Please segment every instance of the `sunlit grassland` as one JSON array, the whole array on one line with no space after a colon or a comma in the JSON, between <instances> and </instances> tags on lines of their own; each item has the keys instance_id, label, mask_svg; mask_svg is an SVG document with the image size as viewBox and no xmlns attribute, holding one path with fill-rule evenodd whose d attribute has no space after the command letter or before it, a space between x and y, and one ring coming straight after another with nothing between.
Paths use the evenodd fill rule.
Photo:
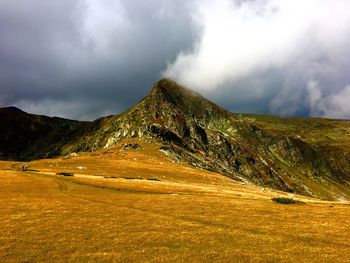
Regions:
<instances>
[{"instance_id":1,"label":"sunlit grassland","mask_svg":"<svg viewBox=\"0 0 350 263\"><path fill-rule=\"evenodd\" d=\"M253 262L349 262L350 258L350 204L323 202L299 196L292 196L307 203L298 205L283 205L272 202L271 197L288 196L283 193L253 186L241 185L225 177L172 162L151 147L143 150L121 153L112 151L84 155L68 159L56 159L35 161L29 164L34 171L21 172L16 170L19 164L10 162L0 162L0 257L2 262L36 262L40 261L61 262L73 261L78 262L96 261L101 262ZM73 178L59 176L54 173L65 171L76 173ZM149 180L157 177L159 181Z\"/></svg>"}]
</instances>

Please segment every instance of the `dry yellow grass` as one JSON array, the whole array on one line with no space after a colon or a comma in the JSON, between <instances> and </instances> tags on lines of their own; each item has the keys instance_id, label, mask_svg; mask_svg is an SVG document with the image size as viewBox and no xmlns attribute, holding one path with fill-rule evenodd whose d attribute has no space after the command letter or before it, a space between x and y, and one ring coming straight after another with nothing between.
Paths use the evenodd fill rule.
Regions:
<instances>
[{"instance_id":1,"label":"dry yellow grass","mask_svg":"<svg viewBox=\"0 0 350 263\"><path fill-rule=\"evenodd\" d=\"M120 153L118 149L83 155L66 159L61 158L31 162L30 168L37 171L15 171L21 164L10 162L0 162L0 234L0 262L36 262L40 261L61 262L85 262L89 261L114 262L350 262L350 204L325 202L298 196L294 198L306 201L306 205L282 205L274 203L269 199L278 196L288 196L284 193L240 184L218 174L194 169L185 165L174 163L157 150L158 145L143 145L143 150ZM73 172L77 176L67 177L55 175L56 172ZM148 180L157 178L161 181Z\"/></svg>"}]
</instances>

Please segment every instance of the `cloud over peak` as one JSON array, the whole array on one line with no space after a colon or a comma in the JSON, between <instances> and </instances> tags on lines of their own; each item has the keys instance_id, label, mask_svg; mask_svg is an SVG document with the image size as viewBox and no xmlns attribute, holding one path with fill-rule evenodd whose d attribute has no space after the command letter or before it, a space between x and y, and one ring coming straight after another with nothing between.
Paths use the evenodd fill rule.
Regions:
<instances>
[{"instance_id":1,"label":"cloud over peak","mask_svg":"<svg viewBox=\"0 0 350 263\"><path fill-rule=\"evenodd\" d=\"M350 78L348 71L350 67L350 2L342 0L309 0L301 1L279 0L144 0L120 0L114 1L102 0L50 1L29 0L25 1L0 1L0 106L16 105L34 113L53 114L68 118L93 119L106 113L117 113L130 107L146 94L154 82L163 76L171 77L182 84L195 89L231 111L288 115L350 117L346 102L340 97L347 97Z\"/></svg>"},{"instance_id":2,"label":"cloud over peak","mask_svg":"<svg viewBox=\"0 0 350 263\"><path fill-rule=\"evenodd\" d=\"M287 115L297 114L301 109L305 110L311 105L306 105L304 97L307 92L308 83L310 79L315 79L323 84L323 89L334 90L341 90L344 86L344 81L350 83L350 76L343 74L341 67L345 66L342 58L349 55L350 29L350 2L346 1L309 0L303 1L274 0L258 1L239 1L225 0L211 1L195 1L195 11L192 18L197 28L199 35L192 51L180 53L175 61L169 64L163 74L173 78L184 84L209 93L223 90L230 86L229 90L233 93L240 89L236 84L244 79L253 79L261 76L264 72L279 71L280 77L279 87L264 87L264 89L273 89L275 94L269 101L269 111L273 113L281 113ZM245 86L247 94L254 93L256 89L261 89L261 81L255 86ZM324 90L321 95L326 97L328 92ZM329 85L341 85L336 87ZM271 95L267 90L266 94Z\"/></svg>"}]
</instances>

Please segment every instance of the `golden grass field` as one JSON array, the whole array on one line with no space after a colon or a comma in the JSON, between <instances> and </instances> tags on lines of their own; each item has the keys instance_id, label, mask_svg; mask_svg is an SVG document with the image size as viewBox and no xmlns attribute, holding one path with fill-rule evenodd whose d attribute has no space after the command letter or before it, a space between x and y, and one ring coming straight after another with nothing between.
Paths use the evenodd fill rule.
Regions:
<instances>
[{"instance_id":1,"label":"golden grass field","mask_svg":"<svg viewBox=\"0 0 350 263\"><path fill-rule=\"evenodd\" d=\"M242 185L222 175L195 169L183 164L178 164L161 153L157 144L143 144L143 150L119 152L120 145L114 149L82 154L76 157L51 159L34 161L28 164L33 171L20 171L21 163L0 161L0 262L7 262L279 262L350 262L350 203L326 202L300 196L292 196L307 203L298 205L284 205L271 202L272 197L288 196L288 194L250 185ZM57 171L75 173L74 178L56 175Z\"/></svg>"}]
</instances>

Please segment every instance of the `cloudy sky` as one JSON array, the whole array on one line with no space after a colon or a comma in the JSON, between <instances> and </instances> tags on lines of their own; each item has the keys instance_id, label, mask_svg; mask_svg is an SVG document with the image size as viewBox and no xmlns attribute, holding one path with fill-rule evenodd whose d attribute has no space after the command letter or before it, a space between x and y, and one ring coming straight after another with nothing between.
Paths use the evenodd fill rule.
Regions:
<instances>
[{"instance_id":1,"label":"cloudy sky","mask_svg":"<svg viewBox=\"0 0 350 263\"><path fill-rule=\"evenodd\" d=\"M149 92L153 83L163 77L169 77L186 86L196 90L215 102L234 112L265 113L292 116L317 116L337 118L350 118L350 0L307 0L301 1L279 0L82 0L0 0L0 107L14 105L29 112L83 120L91 120L104 115L119 113L133 105Z\"/></svg>"}]
</instances>

